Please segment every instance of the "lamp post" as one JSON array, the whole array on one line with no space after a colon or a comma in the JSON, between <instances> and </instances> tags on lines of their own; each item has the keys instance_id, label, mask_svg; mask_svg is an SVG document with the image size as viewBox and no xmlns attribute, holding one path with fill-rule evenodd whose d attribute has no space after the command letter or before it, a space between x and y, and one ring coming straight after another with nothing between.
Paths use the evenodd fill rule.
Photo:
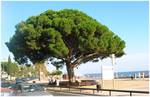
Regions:
<instances>
[{"instance_id":1,"label":"lamp post","mask_svg":"<svg viewBox=\"0 0 150 97\"><path fill-rule=\"evenodd\" d=\"M103 77L103 65L101 63L101 88L105 87L104 86Z\"/></svg>"},{"instance_id":2,"label":"lamp post","mask_svg":"<svg viewBox=\"0 0 150 97\"><path fill-rule=\"evenodd\" d=\"M115 65L115 54L111 54L112 64L112 68L114 73L113 84L113 89L115 86L115 67L114 69Z\"/></svg>"}]
</instances>

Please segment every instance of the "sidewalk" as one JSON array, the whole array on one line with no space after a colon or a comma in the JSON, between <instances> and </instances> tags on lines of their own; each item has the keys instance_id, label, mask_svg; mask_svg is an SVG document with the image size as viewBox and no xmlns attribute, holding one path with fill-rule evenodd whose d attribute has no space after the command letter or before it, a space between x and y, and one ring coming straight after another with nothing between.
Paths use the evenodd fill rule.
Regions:
<instances>
[{"instance_id":1,"label":"sidewalk","mask_svg":"<svg viewBox=\"0 0 150 97\"><path fill-rule=\"evenodd\" d=\"M109 91L101 91L97 92L96 90L92 91L94 90L83 90L70 88L69 90L69 88L65 88L53 87L47 87L46 90L51 91L58 92L62 92L67 93L65 92L69 93L67 92L72 93L84 95L99 96L109 96ZM111 96L130 96L130 93L128 92L129 93L125 92L111 92ZM131 94L134 96L149 96L149 94L144 94L136 93Z\"/></svg>"}]
</instances>

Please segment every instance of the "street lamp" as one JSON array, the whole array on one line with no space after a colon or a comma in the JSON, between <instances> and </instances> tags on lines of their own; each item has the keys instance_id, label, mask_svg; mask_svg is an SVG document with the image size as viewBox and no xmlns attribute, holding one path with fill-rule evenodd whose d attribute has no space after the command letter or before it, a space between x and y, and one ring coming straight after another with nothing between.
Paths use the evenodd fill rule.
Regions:
<instances>
[{"instance_id":1,"label":"street lamp","mask_svg":"<svg viewBox=\"0 0 150 97\"><path fill-rule=\"evenodd\" d=\"M103 69L102 71L103 67L102 62L101 64L101 88L105 87L104 86L103 77Z\"/></svg>"},{"instance_id":2,"label":"street lamp","mask_svg":"<svg viewBox=\"0 0 150 97\"><path fill-rule=\"evenodd\" d=\"M113 84L113 89L115 86L115 54L111 54L111 57L110 55L112 62L112 68L114 73Z\"/></svg>"}]
</instances>

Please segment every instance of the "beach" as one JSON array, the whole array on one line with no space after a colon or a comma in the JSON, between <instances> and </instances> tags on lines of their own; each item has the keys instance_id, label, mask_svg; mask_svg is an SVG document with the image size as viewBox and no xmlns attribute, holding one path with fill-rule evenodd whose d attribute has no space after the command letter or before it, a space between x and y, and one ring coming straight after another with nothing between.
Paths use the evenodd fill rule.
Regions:
<instances>
[{"instance_id":1,"label":"beach","mask_svg":"<svg viewBox=\"0 0 150 97\"><path fill-rule=\"evenodd\" d=\"M145 91L149 91L149 78L141 79L136 79L132 80L128 78L126 79L115 79L114 82L114 88L113 85L113 80L103 80L103 84L102 86L102 81L101 80L97 80L97 83L98 81L101 85L103 89L114 89L129 90L138 90ZM90 88L96 88L96 85L92 85L94 86L83 86L81 87Z\"/></svg>"},{"instance_id":2,"label":"beach","mask_svg":"<svg viewBox=\"0 0 150 97\"><path fill-rule=\"evenodd\" d=\"M114 89L130 90L135 90L148 91L149 89L149 79L147 78L145 79L133 79L135 80L127 79L115 79L114 82ZM109 89L113 89L113 81L111 80L104 80L103 83L103 88Z\"/></svg>"},{"instance_id":3,"label":"beach","mask_svg":"<svg viewBox=\"0 0 150 97\"><path fill-rule=\"evenodd\" d=\"M149 91L149 78L144 78L146 79L133 79L135 80L127 79L115 79L114 82L114 89L113 86L113 80L104 80L103 83L103 89L112 89L123 90L127 90L142 91ZM117 92L113 92L112 95L121 95L128 96L129 94L130 93ZM109 93L110 92L102 91L104 92L94 93L97 94L104 95L108 95ZM94 86L82 86L82 88L96 88L96 85L92 85ZM134 93L135 96L146 96L149 94L138 94ZM91 91L86 90L82 92L86 93L90 93L91 95L92 91ZM101 80L97 80L97 82L100 82L100 85L102 81Z\"/></svg>"}]
</instances>

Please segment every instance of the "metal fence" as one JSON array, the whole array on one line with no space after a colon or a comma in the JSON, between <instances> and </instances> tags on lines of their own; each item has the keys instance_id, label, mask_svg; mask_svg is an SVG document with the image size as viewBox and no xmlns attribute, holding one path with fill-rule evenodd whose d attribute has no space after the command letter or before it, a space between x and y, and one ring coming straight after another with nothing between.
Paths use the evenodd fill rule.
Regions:
<instances>
[{"instance_id":1,"label":"metal fence","mask_svg":"<svg viewBox=\"0 0 150 97\"><path fill-rule=\"evenodd\" d=\"M78 90L78 93L83 94L85 93L81 92L84 90L88 90L92 91L92 94L85 94L87 95L95 95L96 94L95 90L96 91L98 90L96 88L85 88L71 87L67 87L53 86L49 86L45 88L48 90L51 88L53 88L50 90L53 90L57 88L57 90L64 92L64 91L66 88L68 93L69 92L75 93L71 91L73 90L70 89L74 89ZM141 94L149 94L149 91L141 91L129 90L125 90L111 89L101 89L98 91L102 92L100 91L107 91L109 96L112 96L112 92L117 92L128 93L129 96L134 96L132 95L136 93Z\"/></svg>"}]
</instances>

